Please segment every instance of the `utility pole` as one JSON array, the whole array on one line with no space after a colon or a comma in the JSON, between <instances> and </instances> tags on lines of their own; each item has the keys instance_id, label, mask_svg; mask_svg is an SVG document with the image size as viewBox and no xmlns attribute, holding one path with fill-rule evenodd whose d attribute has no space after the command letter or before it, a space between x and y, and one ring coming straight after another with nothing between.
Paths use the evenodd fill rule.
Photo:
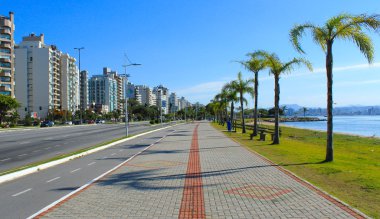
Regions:
<instances>
[{"instance_id":1,"label":"utility pole","mask_svg":"<svg viewBox=\"0 0 380 219\"><path fill-rule=\"evenodd\" d=\"M79 75L81 71L81 50L86 49L83 47L78 47L80 48L75 48L73 49L78 50L79 56L78 63L79 61ZM81 125L83 121L82 119L82 115L83 105L80 105L80 121Z\"/></svg>"}]
</instances>

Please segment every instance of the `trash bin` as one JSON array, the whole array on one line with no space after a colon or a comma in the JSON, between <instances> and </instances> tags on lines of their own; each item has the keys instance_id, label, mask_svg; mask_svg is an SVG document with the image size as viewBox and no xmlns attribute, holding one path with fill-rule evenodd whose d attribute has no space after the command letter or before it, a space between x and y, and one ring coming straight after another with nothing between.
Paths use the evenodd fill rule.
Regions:
<instances>
[{"instance_id":1,"label":"trash bin","mask_svg":"<svg viewBox=\"0 0 380 219\"><path fill-rule=\"evenodd\" d=\"M229 132L231 132L232 124L231 126L231 122L229 119L227 122L227 128Z\"/></svg>"}]
</instances>

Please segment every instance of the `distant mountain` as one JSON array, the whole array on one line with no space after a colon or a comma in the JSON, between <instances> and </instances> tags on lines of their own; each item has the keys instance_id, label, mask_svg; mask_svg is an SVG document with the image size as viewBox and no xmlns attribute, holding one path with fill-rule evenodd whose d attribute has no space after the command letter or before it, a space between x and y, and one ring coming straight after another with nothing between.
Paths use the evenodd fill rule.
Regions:
<instances>
[{"instance_id":1,"label":"distant mountain","mask_svg":"<svg viewBox=\"0 0 380 219\"><path fill-rule=\"evenodd\" d=\"M335 115L380 115L380 106L370 106L350 105L352 106L336 107L334 108L333 113ZM297 104L284 104L287 108L286 112L284 113L288 116L302 116L304 115L303 106L301 106ZM324 116L328 113L327 112L326 108L309 107L307 107L306 106L307 110L305 114L307 116Z\"/></svg>"}]
</instances>

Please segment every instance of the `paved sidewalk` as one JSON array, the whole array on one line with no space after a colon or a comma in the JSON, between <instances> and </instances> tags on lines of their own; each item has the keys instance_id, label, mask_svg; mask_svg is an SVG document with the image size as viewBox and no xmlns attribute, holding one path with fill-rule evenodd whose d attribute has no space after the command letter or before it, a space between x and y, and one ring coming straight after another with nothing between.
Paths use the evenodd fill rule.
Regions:
<instances>
[{"instance_id":1,"label":"paved sidewalk","mask_svg":"<svg viewBox=\"0 0 380 219\"><path fill-rule=\"evenodd\" d=\"M91 186L40 215L44 218L353 218L361 215L350 215L350 210L336 204L334 200L330 201L313 188L291 176L259 156L250 152L214 129L208 123L200 123L200 125L192 124L177 127L176 131L170 134L141 154L137 156L125 165L95 183Z\"/></svg>"}]
</instances>

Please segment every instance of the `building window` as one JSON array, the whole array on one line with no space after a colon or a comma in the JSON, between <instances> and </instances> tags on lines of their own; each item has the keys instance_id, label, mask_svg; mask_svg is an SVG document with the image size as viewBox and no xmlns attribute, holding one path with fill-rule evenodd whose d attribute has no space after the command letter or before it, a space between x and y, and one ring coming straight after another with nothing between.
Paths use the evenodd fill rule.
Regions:
<instances>
[{"instance_id":1,"label":"building window","mask_svg":"<svg viewBox=\"0 0 380 219\"><path fill-rule=\"evenodd\" d=\"M33 57L30 57L30 61L33 61Z\"/></svg>"}]
</instances>

